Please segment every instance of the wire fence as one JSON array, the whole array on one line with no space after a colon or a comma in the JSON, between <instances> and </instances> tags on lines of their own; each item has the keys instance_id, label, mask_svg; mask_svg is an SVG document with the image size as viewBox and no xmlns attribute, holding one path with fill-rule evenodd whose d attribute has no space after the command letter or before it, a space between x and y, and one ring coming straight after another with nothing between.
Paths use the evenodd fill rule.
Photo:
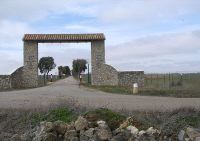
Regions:
<instances>
[{"instance_id":1,"label":"wire fence","mask_svg":"<svg viewBox=\"0 0 200 141\"><path fill-rule=\"evenodd\" d=\"M200 73L168 73L166 74L145 74L145 83L144 88L147 89L159 89L163 90L168 89L192 90L200 90Z\"/></svg>"}]
</instances>

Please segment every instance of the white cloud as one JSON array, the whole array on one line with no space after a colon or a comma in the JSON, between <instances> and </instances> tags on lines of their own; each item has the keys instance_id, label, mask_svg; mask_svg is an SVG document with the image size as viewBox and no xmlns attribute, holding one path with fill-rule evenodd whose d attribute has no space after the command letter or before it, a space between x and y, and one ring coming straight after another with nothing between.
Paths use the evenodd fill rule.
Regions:
<instances>
[{"instance_id":1,"label":"white cloud","mask_svg":"<svg viewBox=\"0 0 200 141\"><path fill-rule=\"evenodd\" d=\"M91 4L96 1L94 0L83 0L85 1L79 0L75 0L77 1L71 0L61 0L57 1L51 0L47 0L43 1L39 0L34 0L30 1L24 0L13 0L15 1L9 0L1 0L0 5L0 20L3 19L8 19L12 18L25 21L35 21L40 20L49 16L52 14L62 14L66 13L77 14L89 13L87 14L91 15L92 11L88 6L84 6L87 4Z\"/></svg>"},{"instance_id":2,"label":"white cloud","mask_svg":"<svg viewBox=\"0 0 200 141\"><path fill-rule=\"evenodd\" d=\"M104 22L123 22L132 21L132 23L139 23L147 21L151 23L160 20L164 21L170 19L178 17L182 18L182 16L195 13L200 12L200 1L196 0L161 0L163 1L157 0L109 0L75 0L77 1L71 0L60 0L55 2L54 0L47 0L43 1L39 0L30 1L24 0L13 0L15 1L7 0L1 0L0 5L0 19L12 18L17 19L28 20L32 21L42 19L47 17L53 14L64 14L68 13L69 14L85 16L94 17Z\"/></svg>"},{"instance_id":3,"label":"white cloud","mask_svg":"<svg viewBox=\"0 0 200 141\"><path fill-rule=\"evenodd\" d=\"M16 49L21 49L23 44L22 39L24 34L29 32L33 32L33 31L27 24L22 22L18 22L3 20L4 21L0 21L0 49L9 49L7 50Z\"/></svg>"},{"instance_id":4,"label":"white cloud","mask_svg":"<svg viewBox=\"0 0 200 141\"><path fill-rule=\"evenodd\" d=\"M200 30L195 31L183 33L169 34L157 36L152 36L139 39L126 43L115 46L111 46L106 49L106 56L109 63L114 64L118 69L122 70L126 68L130 70L138 69L148 71L156 70L159 71L169 71L175 69L178 71L182 70L185 71L196 71L200 70L200 67L194 66L194 62L200 62L200 58L198 57L200 54ZM186 64L187 67L183 68ZM161 66L167 66L166 68Z\"/></svg>"},{"instance_id":5,"label":"white cloud","mask_svg":"<svg viewBox=\"0 0 200 141\"><path fill-rule=\"evenodd\" d=\"M23 42L22 40L23 36L25 33L33 31L26 23L13 21L3 20L4 21L0 21L0 59L0 74L10 74L19 67L23 65Z\"/></svg>"},{"instance_id":6,"label":"white cloud","mask_svg":"<svg viewBox=\"0 0 200 141\"><path fill-rule=\"evenodd\" d=\"M10 74L14 72L15 70L23 65L23 52L21 51L6 51L0 50L0 74Z\"/></svg>"}]
</instances>

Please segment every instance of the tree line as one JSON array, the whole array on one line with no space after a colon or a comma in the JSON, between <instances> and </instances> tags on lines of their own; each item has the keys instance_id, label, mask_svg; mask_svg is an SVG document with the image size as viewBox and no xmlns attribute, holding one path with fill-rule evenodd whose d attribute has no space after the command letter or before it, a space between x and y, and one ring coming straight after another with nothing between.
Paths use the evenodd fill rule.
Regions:
<instances>
[{"instance_id":1,"label":"tree line","mask_svg":"<svg viewBox=\"0 0 200 141\"><path fill-rule=\"evenodd\" d=\"M72 69L71 71L69 66L58 66L58 74L60 78L64 75L67 76L73 75L76 76L76 75L80 75L80 73L85 72L85 71L87 68L86 63L87 65L87 61L84 59L77 59L72 61ZM55 65L54 58L49 56L48 57L44 57L40 58L38 65L38 67L40 71L41 74L44 74L45 77L46 75L48 79L49 72L56 68L56 63Z\"/></svg>"}]
</instances>

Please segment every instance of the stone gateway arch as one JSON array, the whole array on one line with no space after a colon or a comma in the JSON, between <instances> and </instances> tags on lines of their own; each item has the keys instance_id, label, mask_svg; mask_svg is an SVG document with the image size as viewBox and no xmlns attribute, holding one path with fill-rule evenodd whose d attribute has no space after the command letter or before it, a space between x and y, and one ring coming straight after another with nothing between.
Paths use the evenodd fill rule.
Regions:
<instances>
[{"instance_id":1,"label":"stone gateway arch","mask_svg":"<svg viewBox=\"0 0 200 141\"><path fill-rule=\"evenodd\" d=\"M104 34L25 34L23 39L24 43L24 61L23 74L23 78L22 76L23 82L22 87L37 87L38 85L38 43L76 43L87 42L91 42L91 64L92 68L91 75L91 79L92 85L117 85L118 83L118 77L116 74L117 71L112 67L108 65L105 64L105 38Z\"/></svg>"},{"instance_id":2,"label":"stone gateway arch","mask_svg":"<svg viewBox=\"0 0 200 141\"><path fill-rule=\"evenodd\" d=\"M92 68L91 75L91 81L92 85L110 85L115 86L119 85L121 86L132 87L133 82L134 83L138 83L140 85L138 86L143 86L144 82L144 72L142 71L130 71L118 72L115 68L111 66L106 64L105 59L105 38L104 34L101 33L97 34L25 34L23 38L24 46L23 51L24 49L24 66L23 66L19 68L12 74L11 75L11 84L10 84L12 88L31 88L38 87L38 44L41 43L75 43L90 42L91 44L91 64Z\"/></svg>"}]
</instances>

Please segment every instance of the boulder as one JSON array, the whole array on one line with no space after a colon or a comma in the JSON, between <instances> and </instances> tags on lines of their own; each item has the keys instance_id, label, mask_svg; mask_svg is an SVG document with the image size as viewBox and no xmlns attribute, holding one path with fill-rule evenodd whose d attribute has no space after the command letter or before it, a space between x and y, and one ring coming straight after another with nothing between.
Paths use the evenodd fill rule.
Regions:
<instances>
[{"instance_id":1,"label":"boulder","mask_svg":"<svg viewBox=\"0 0 200 141\"><path fill-rule=\"evenodd\" d=\"M151 127L147 129L146 132L147 134L152 135L160 132L158 130L153 128L154 127Z\"/></svg>"},{"instance_id":2,"label":"boulder","mask_svg":"<svg viewBox=\"0 0 200 141\"><path fill-rule=\"evenodd\" d=\"M75 121L75 127L77 131L83 130L88 128L88 121L86 119L81 116Z\"/></svg>"},{"instance_id":3,"label":"boulder","mask_svg":"<svg viewBox=\"0 0 200 141\"><path fill-rule=\"evenodd\" d=\"M47 131L51 130L53 130L47 127L46 126L46 122L41 122L40 125L41 126L39 126L34 129L33 130L33 141L39 141L43 140L43 138L47 133Z\"/></svg>"},{"instance_id":4,"label":"boulder","mask_svg":"<svg viewBox=\"0 0 200 141\"><path fill-rule=\"evenodd\" d=\"M108 128L98 128L97 131L97 135L98 139L103 140L101 141L106 141L111 139L112 137L112 133L110 129Z\"/></svg>"},{"instance_id":5,"label":"boulder","mask_svg":"<svg viewBox=\"0 0 200 141\"><path fill-rule=\"evenodd\" d=\"M71 141L73 138L78 136L77 132L75 131L77 130L70 130L66 132L64 138L65 141Z\"/></svg>"},{"instance_id":6,"label":"boulder","mask_svg":"<svg viewBox=\"0 0 200 141\"><path fill-rule=\"evenodd\" d=\"M184 141L185 131L183 130L181 130L178 135L178 141Z\"/></svg>"},{"instance_id":7,"label":"boulder","mask_svg":"<svg viewBox=\"0 0 200 141\"><path fill-rule=\"evenodd\" d=\"M71 141L73 139L74 141L74 137L75 139L78 135L76 130L70 130L66 132L64 136L64 141Z\"/></svg>"},{"instance_id":8,"label":"boulder","mask_svg":"<svg viewBox=\"0 0 200 141\"><path fill-rule=\"evenodd\" d=\"M138 139L135 139L137 138L132 135L128 140L129 141L138 141Z\"/></svg>"},{"instance_id":9,"label":"boulder","mask_svg":"<svg viewBox=\"0 0 200 141\"><path fill-rule=\"evenodd\" d=\"M90 138L92 138L92 137L94 134L95 129L93 128L91 128L87 130L84 132L84 135Z\"/></svg>"},{"instance_id":10,"label":"boulder","mask_svg":"<svg viewBox=\"0 0 200 141\"><path fill-rule=\"evenodd\" d=\"M54 130L54 126L52 122L41 122L40 125L41 128L43 128L44 132L52 132Z\"/></svg>"},{"instance_id":11,"label":"boulder","mask_svg":"<svg viewBox=\"0 0 200 141\"><path fill-rule=\"evenodd\" d=\"M186 133L190 139L190 140L194 140L195 138L200 137L200 129L197 129L189 127L186 129Z\"/></svg>"},{"instance_id":12,"label":"boulder","mask_svg":"<svg viewBox=\"0 0 200 141\"><path fill-rule=\"evenodd\" d=\"M120 133L125 131L125 129L118 128L113 131L113 135L116 135Z\"/></svg>"},{"instance_id":13,"label":"boulder","mask_svg":"<svg viewBox=\"0 0 200 141\"><path fill-rule=\"evenodd\" d=\"M158 141L156 140L154 135L153 135L144 134L140 136L138 140L141 141Z\"/></svg>"},{"instance_id":14,"label":"boulder","mask_svg":"<svg viewBox=\"0 0 200 141\"><path fill-rule=\"evenodd\" d=\"M131 135L130 131L125 131L123 132L122 132L118 134L111 139L111 141L127 141L131 136Z\"/></svg>"},{"instance_id":15,"label":"boulder","mask_svg":"<svg viewBox=\"0 0 200 141\"><path fill-rule=\"evenodd\" d=\"M147 131L142 130L140 131L139 131L138 135L141 136L147 133L145 132Z\"/></svg>"},{"instance_id":16,"label":"boulder","mask_svg":"<svg viewBox=\"0 0 200 141\"><path fill-rule=\"evenodd\" d=\"M80 135L80 141L88 141L89 139L90 138L84 135Z\"/></svg>"},{"instance_id":17,"label":"boulder","mask_svg":"<svg viewBox=\"0 0 200 141\"><path fill-rule=\"evenodd\" d=\"M137 136L139 132L139 131L136 127L131 125L132 126L128 126L127 129L127 130L131 131L131 134L134 134L132 135Z\"/></svg>"},{"instance_id":18,"label":"boulder","mask_svg":"<svg viewBox=\"0 0 200 141\"><path fill-rule=\"evenodd\" d=\"M64 135L68 127L68 126L65 122L61 121L58 121L54 122L54 128L58 135L59 134Z\"/></svg>"},{"instance_id":19,"label":"boulder","mask_svg":"<svg viewBox=\"0 0 200 141\"><path fill-rule=\"evenodd\" d=\"M46 135L44 136L42 141L57 141L57 136L55 134L51 133L46 133L48 134L44 134Z\"/></svg>"},{"instance_id":20,"label":"boulder","mask_svg":"<svg viewBox=\"0 0 200 141\"><path fill-rule=\"evenodd\" d=\"M67 125L67 130L75 130L75 124L76 123L72 122L68 124Z\"/></svg>"},{"instance_id":21,"label":"boulder","mask_svg":"<svg viewBox=\"0 0 200 141\"><path fill-rule=\"evenodd\" d=\"M96 134L98 139L102 141L106 141L111 139L112 138L112 134L111 130L108 126L105 121L99 121L97 122L98 126L96 129Z\"/></svg>"},{"instance_id":22,"label":"boulder","mask_svg":"<svg viewBox=\"0 0 200 141\"><path fill-rule=\"evenodd\" d=\"M101 121L97 121L97 125L100 127L108 127L108 126L105 121L99 120Z\"/></svg>"}]
</instances>

